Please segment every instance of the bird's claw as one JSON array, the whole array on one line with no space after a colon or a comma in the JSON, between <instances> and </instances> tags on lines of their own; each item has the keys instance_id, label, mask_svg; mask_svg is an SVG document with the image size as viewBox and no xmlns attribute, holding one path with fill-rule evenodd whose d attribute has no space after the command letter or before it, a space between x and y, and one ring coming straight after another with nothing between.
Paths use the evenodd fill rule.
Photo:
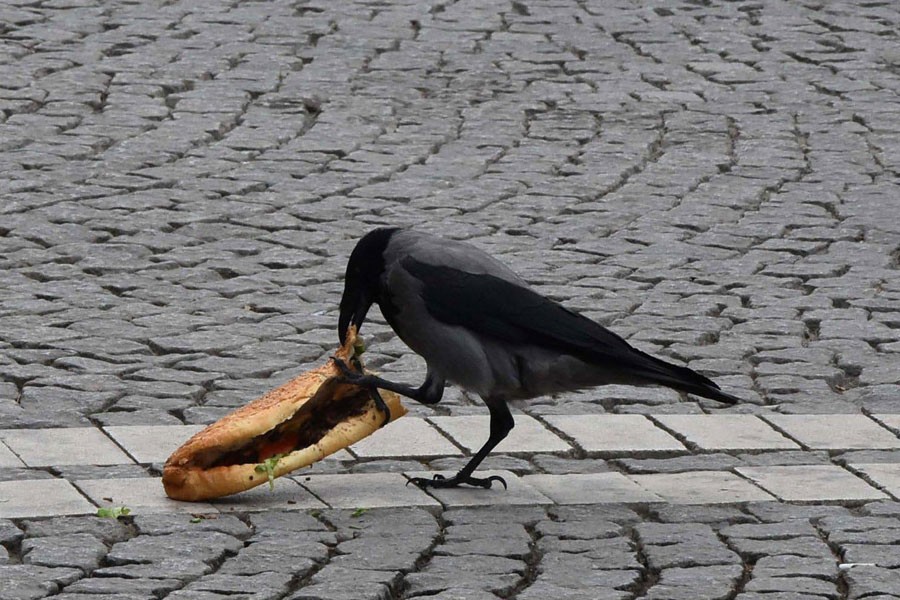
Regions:
<instances>
[{"instance_id":1,"label":"bird's claw","mask_svg":"<svg viewBox=\"0 0 900 600\"><path fill-rule=\"evenodd\" d=\"M442 475L436 474L431 478L417 477L409 479L406 485L413 484L423 489L430 487L435 488L453 488L462 485L468 485L485 489L490 489L493 482L497 481L503 485L504 489L508 489L507 484L503 477L497 475L493 475L483 478L478 478L470 476L461 476L458 474L450 478L446 478Z\"/></svg>"},{"instance_id":2,"label":"bird's claw","mask_svg":"<svg viewBox=\"0 0 900 600\"><path fill-rule=\"evenodd\" d=\"M332 356L331 359L339 372L339 377L344 381L351 383L355 383L365 376L362 372L353 370L344 360L336 356Z\"/></svg>"},{"instance_id":3,"label":"bird's claw","mask_svg":"<svg viewBox=\"0 0 900 600\"><path fill-rule=\"evenodd\" d=\"M368 379L366 374L359 367L358 362L356 365L359 370L354 370L342 359L336 356L332 356L331 359L335 365L339 372L338 378L341 382L353 384L365 387L369 387L370 395L377 409L384 414L385 418L380 427L384 426L392 420L391 411L379 393L376 387L367 386Z\"/></svg>"}]
</instances>

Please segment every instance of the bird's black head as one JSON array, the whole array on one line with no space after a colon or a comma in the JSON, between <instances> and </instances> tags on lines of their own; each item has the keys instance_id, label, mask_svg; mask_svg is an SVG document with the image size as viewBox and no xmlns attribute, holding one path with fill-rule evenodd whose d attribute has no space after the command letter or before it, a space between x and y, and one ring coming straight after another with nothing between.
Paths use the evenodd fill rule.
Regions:
<instances>
[{"instance_id":1,"label":"bird's black head","mask_svg":"<svg viewBox=\"0 0 900 600\"><path fill-rule=\"evenodd\" d=\"M350 256L346 270L343 295L340 304L340 312L338 330L340 340L343 345L350 323L360 328L372 303L379 300L380 290L380 279L385 267L384 252L391 237L398 229L394 228L379 228L368 233L360 239Z\"/></svg>"}]
</instances>

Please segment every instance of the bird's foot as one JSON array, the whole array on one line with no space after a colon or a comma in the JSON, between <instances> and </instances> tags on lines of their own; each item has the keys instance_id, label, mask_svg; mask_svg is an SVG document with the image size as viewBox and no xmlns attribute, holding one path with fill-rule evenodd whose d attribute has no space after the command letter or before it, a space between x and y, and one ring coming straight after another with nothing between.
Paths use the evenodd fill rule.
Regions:
<instances>
[{"instance_id":1,"label":"bird's foot","mask_svg":"<svg viewBox=\"0 0 900 600\"><path fill-rule=\"evenodd\" d=\"M367 376L363 373L361 369L355 370L348 365L346 361L336 356L332 356L331 359L334 364L337 368L339 372L338 378L343 382L361 385Z\"/></svg>"},{"instance_id":2,"label":"bird's foot","mask_svg":"<svg viewBox=\"0 0 900 600\"><path fill-rule=\"evenodd\" d=\"M379 393L375 383L370 376L362 372L358 363L356 365L359 370L352 369L344 360L333 356L332 360L339 371L338 379L343 382L368 388L372 399L376 407L385 417L382 427L391 421L391 413L389 408Z\"/></svg>"},{"instance_id":3,"label":"bird's foot","mask_svg":"<svg viewBox=\"0 0 900 600\"><path fill-rule=\"evenodd\" d=\"M446 478L442 475L436 473L431 479L418 477L410 479L407 484L412 483L417 486L424 489L429 487L438 488L449 488L458 487L461 485L469 485L475 487L480 487L486 489L490 489L494 481L501 483L505 489L508 489L507 483L501 476L495 475L483 478L478 478L470 476L462 476L458 474L450 478Z\"/></svg>"}]
</instances>

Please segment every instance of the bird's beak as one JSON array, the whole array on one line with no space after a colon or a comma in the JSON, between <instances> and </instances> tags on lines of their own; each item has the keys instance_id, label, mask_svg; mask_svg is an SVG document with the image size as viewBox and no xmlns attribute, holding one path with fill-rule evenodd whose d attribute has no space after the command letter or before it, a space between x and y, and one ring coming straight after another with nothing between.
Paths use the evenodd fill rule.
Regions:
<instances>
[{"instance_id":1,"label":"bird's beak","mask_svg":"<svg viewBox=\"0 0 900 600\"><path fill-rule=\"evenodd\" d=\"M363 293L348 294L346 289L340 305L340 313L338 327L338 333L341 344L345 344L348 329L351 324L355 326L358 332L368 312L373 300Z\"/></svg>"}]
</instances>

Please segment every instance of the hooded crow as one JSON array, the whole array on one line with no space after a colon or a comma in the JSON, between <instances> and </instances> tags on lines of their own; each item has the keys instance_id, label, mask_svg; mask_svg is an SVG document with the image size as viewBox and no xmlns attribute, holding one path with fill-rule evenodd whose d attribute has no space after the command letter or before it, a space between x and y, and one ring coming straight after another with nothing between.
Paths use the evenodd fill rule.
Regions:
<instances>
[{"instance_id":1,"label":"hooded crow","mask_svg":"<svg viewBox=\"0 0 900 600\"><path fill-rule=\"evenodd\" d=\"M347 266L337 331L342 343L351 324L360 327L374 302L397 335L427 362L425 382L417 388L349 370L340 363L345 379L364 386L390 390L429 405L439 402L448 381L482 397L490 412L490 438L454 477L417 478L412 482L424 487L453 487L464 484L488 488L494 480L505 484L500 477L475 478L471 475L491 450L509 434L515 423L506 402L607 384L661 385L732 405L740 399L722 391L716 383L690 369L660 360L632 347L624 339L599 324L534 291L510 269L473 245L406 229L380 227L362 237L352 252Z\"/></svg>"}]
</instances>

